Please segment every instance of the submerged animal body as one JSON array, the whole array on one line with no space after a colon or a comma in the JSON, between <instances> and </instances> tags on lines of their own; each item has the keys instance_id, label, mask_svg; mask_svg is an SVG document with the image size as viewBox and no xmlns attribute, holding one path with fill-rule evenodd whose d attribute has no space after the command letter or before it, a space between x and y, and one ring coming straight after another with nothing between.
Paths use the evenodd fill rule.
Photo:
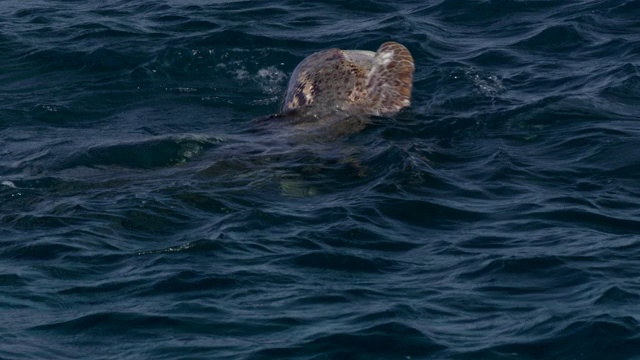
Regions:
<instances>
[{"instance_id":1,"label":"submerged animal body","mask_svg":"<svg viewBox=\"0 0 640 360\"><path fill-rule=\"evenodd\" d=\"M386 42L380 46L376 52L359 50L343 50L335 48L314 53L303 60L295 69L290 80L281 109L282 114L295 110L314 113L317 117L326 112L342 111L351 114L360 115L389 116L410 105L414 71L415 67L413 58L407 48L397 42Z\"/></svg>"},{"instance_id":2,"label":"submerged animal body","mask_svg":"<svg viewBox=\"0 0 640 360\"><path fill-rule=\"evenodd\" d=\"M220 181L228 181L224 176L230 167L236 169L230 178L237 179L237 169L244 172L243 180L250 179L251 184L277 183L284 194L295 196L310 196L324 190L313 185L320 176L331 177L331 170L343 175L347 171L359 176L366 176L369 170L361 164L360 156L367 150L347 144L336 145L336 140L364 129L372 116L390 116L410 105L414 70L414 61L410 53L403 45L393 42L388 42L381 45L377 51L328 49L312 54L299 63L293 72L279 113L256 119L257 126L252 126L249 130L251 137L246 141L230 141L226 153L231 156L221 156L219 161L202 172L206 176L222 176ZM314 180L310 182L306 181L310 175ZM246 158L236 154L247 154Z\"/></svg>"}]
</instances>

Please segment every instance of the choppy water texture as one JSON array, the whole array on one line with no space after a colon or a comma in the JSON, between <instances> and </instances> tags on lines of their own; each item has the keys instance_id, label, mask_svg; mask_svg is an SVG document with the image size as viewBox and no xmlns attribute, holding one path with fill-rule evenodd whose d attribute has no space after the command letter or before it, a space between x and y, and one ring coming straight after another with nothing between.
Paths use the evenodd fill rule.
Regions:
<instances>
[{"instance_id":1,"label":"choppy water texture","mask_svg":"<svg viewBox=\"0 0 640 360\"><path fill-rule=\"evenodd\" d=\"M400 5L382 1L84 1L4 0L0 10L0 359L640 359L640 1L407 1ZM406 44L416 60L413 106L394 118L372 118L365 129L352 135L312 136L287 124L257 124L253 119L277 112L290 72L307 54L330 47L373 50L388 39Z\"/></svg>"}]
</instances>

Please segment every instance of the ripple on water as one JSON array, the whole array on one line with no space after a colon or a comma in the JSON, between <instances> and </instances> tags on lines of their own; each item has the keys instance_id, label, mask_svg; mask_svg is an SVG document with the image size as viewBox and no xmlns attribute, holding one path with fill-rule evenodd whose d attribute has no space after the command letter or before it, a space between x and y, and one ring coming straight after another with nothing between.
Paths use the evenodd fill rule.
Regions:
<instances>
[{"instance_id":1,"label":"ripple on water","mask_svg":"<svg viewBox=\"0 0 640 360\"><path fill-rule=\"evenodd\" d=\"M4 2L0 10L0 81L0 257L0 311L6 318L0 330L2 358L71 358L90 352L97 358L344 359L482 359L633 358L638 354L640 192L638 157L640 81L638 66L639 2L462 1L450 0L419 4L342 1L260 3L194 0L187 2ZM306 55L330 47L373 50L389 39L406 44L417 61L412 107L392 118L353 119L354 132L310 133L290 119L275 124L252 120L276 112L290 72Z\"/></svg>"}]
</instances>

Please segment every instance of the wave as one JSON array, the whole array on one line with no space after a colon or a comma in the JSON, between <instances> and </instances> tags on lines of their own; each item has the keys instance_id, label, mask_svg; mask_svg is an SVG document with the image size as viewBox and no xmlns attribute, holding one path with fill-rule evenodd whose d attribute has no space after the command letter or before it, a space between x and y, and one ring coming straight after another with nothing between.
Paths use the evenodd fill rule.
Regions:
<instances>
[{"instance_id":1,"label":"wave","mask_svg":"<svg viewBox=\"0 0 640 360\"><path fill-rule=\"evenodd\" d=\"M3 260L0 308L10 321L3 325L0 358L70 358L90 350L99 358L395 358L634 358L638 347L638 206L638 103L640 99L638 1L615 2L483 1L440 0L432 3L384 3L377 1L272 2L192 0L187 2L29 3L8 2L0 11L0 81L0 254ZM330 47L373 50L388 39L405 43L417 61L412 107L392 118L358 119L353 131L322 134L296 129L293 121L269 122L254 120L276 112L290 72L306 55Z\"/></svg>"}]
</instances>

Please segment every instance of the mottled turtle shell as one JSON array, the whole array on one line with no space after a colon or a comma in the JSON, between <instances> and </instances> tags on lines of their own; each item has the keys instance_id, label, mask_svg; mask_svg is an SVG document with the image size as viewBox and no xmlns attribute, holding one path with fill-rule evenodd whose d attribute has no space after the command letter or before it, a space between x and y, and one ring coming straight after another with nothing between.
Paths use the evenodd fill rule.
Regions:
<instances>
[{"instance_id":1,"label":"mottled turtle shell","mask_svg":"<svg viewBox=\"0 0 640 360\"><path fill-rule=\"evenodd\" d=\"M304 59L295 69L289 82L281 110L283 112L305 107L319 108L321 113L330 110L341 110L364 115L393 115L401 109L410 105L414 68L414 61L407 48L397 42L385 42L375 53L370 51L330 49L315 53Z\"/></svg>"}]
</instances>

